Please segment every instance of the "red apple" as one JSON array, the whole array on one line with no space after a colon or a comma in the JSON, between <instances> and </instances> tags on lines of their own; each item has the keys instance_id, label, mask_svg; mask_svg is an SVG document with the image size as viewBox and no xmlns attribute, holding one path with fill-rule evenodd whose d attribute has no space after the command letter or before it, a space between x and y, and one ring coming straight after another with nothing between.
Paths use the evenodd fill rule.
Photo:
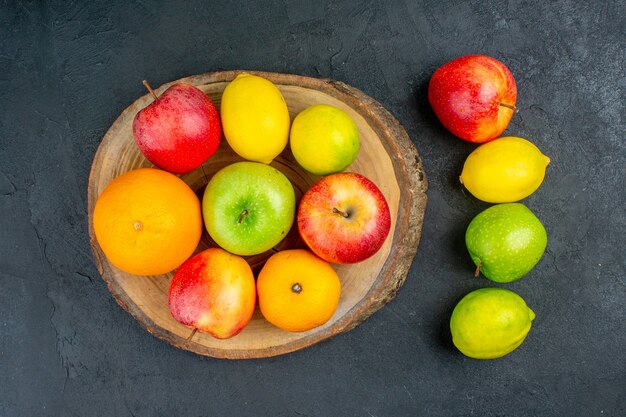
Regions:
<instances>
[{"instance_id":1,"label":"red apple","mask_svg":"<svg viewBox=\"0 0 626 417\"><path fill-rule=\"evenodd\" d=\"M360 262L375 254L382 246L389 232L391 223L389 207L382 193L374 183L360 174L347 172L329 175L319 180L305 193L300 202L297 217L298 229L303 240L316 255L329 262L340 264L346 264Z\"/></svg>"},{"instance_id":2,"label":"red apple","mask_svg":"<svg viewBox=\"0 0 626 417\"><path fill-rule=\"evenodd\" d=\"M171 314L179 322L210 334L216 338L223 339L235 336L245 327L252 317L256 301L256 292L254 276L248 263L242 258L218 248L211 248L197 254L189 259L178 268L171 282L168 297L168 303Z\"/></svg>"},{"instance_id":3,"label":"red apple","mask_svg":"<svg viewBox=\"0 0 626 417\"><path fill-rule=\"evenodd\" d=\"M509 69L501 62L491 57L480 55L471 55L456 59L444 65L435 71L430 80L428 92L428 99L435 113L441 122L450 132L464 140L477 143L482 143L497 138L506 128L512 116L517 110L515 106L517 93L516 83Z\"/></svg>"},{"instance_id":4,"label":"red apple","mask_svg":"<svg viewBox=\"0 0 626 417\"><path fill-rule=\"evenodd\" d=\"M144 83L154 97L154 102L138 112L135 117L133 124L133 135L139 148L147 159L158 167L170 172L180 174L188 172L197 168L210 157L219 147L221 135L221 124L218 112L211 100L200 90L192 85L184 84L176 84L168 88L159 98L144 80Z\"/></svg>"}]
</instances>

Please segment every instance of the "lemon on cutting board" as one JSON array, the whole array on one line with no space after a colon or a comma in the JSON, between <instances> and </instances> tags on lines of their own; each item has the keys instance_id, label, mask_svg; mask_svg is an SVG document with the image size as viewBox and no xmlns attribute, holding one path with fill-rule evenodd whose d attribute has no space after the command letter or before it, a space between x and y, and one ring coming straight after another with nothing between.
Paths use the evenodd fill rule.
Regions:
<instances>
[{"instance_id":1,"label":"lemon on cutting board","mask_svg":"<svg viewBox=\"0 0 626 417\"><path fill-rule=\"evenodd\" d=\"M492 203L516 202L528 196L538 189L544 178L546 169L551 159L544 155L534 144L527 140L519 137L502 137L481 145L470 154L466 160L460 178L461 182L470 193L480 200Z\"/></svg>"},{"instance_id":2,"label":"lemon on cutting board","mask_svg":"<svg viewBox=\"0 0 626 417\"><path fill-rule=\"evenodd\" d=\"M228 143L237 154L245 159L268 164L283 151L288 141L290 125L290 118L286 102L279 89L269 80L252 74L242 73L227 85L223 93L221 104L221 117L224 135Z\"/></svg>"}]
</instances>

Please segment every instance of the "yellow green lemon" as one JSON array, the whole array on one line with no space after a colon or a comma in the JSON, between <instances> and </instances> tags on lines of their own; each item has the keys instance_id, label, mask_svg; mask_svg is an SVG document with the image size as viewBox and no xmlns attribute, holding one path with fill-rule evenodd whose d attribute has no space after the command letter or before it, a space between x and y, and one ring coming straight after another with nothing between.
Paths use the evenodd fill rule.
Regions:
<instances>
[{"instance_id":1,"label":"yellow green lemon","mask_svg":"<svg viewBox=\"0 0 626 417\"><path fill-rule=\"evenodd\" d=\"M466 356L477 359L492 359L501 357L511 352L521 345L531 328L531 324L535 317L534 313L520 296L509 290L498 288L482 288L469 293L457 304L453 311L450 322L450 327L454 345Z\"/></svg>"},{"instance_id":2,"label":"yellow green lemon","mask_svg":"<svg viewBox=\"0 0 626 417\"><path fill-rule=\"evenodd\" d=\"M513 202L518 201L532 194L542 184L546 169L550 161L534 144L525 139L517 137L503 137L481 145L470 154L466 160L460 178L461 183L477 198L487 202L496 203Z\"/></svg>"},{"instance_id":3,"label":"yellow green lemon","mask_svg":"<svg viewBox=\"0 0 626 417\"><path fill-rule=\"evenodd\" d=\"M220 111L224 135L228 143L237 154L248 160L269 164L286 147L289 135L290 117L285 100L279 89L270 81L261 77L245 73L237 76L233 81L228 84L223 93Z\"/></svg>"},{"instance_id":4,"label":"yellow green lemon","mask_svg":"<svg viewBox=\"0 0 626 417\"><path fill-rule=\"evenodd\" d=\"M348 167L356 158L359 150L360 144L358 129L352 118L344 111L336 107L324 104L319 104L310 107L299 113L294 120L290 135L290 146L295 159L305 170L318 175L325 175L342 171Z\"/></svg>"}]
</instances>

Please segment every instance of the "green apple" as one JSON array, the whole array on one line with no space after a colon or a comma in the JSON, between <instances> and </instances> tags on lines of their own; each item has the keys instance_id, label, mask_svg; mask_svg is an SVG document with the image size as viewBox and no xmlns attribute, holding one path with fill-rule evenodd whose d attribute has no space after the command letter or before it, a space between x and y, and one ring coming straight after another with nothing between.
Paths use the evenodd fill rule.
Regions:
<instances>
[{"instance_id":1,"label":"green apple","mask_svg":"<svg viewBox=\"0 0 626 417\"><path fill-rule=\"evenodd\" d=\"M515 281L528 273L537 263L544 253L547 243L547 235L544 227L537 217L525 206L519 203L508 203L493 206L478 214L469 224L465 238L467 248L473 261L477 265L476 276L480 271L489 279L493 281L503 283Z\"/></svg>"},{"instance_id":2,"label":"green apple","mask_svg":"<svg viewBox=\"0 0 626 417\"><path fill-rule=\"evenodd\" d=\"M277 245L287 234L293 224L295 213L295 193L291 183L283 173L268 165L255 162L239 162L227 166L216 173L208 183L203 198L202 207L205 225L210 236L220 247L234 254L247 256L262 253Z\"/></svg>"}]
</instances>

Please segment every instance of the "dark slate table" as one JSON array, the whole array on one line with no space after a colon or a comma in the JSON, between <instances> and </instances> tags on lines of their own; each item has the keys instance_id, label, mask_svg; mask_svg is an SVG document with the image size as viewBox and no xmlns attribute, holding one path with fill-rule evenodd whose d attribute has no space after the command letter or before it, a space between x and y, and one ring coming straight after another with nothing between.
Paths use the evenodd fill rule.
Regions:
<instances>
[{"instance_id":1,"label":"dark slate table","mask_svg":"<svg viewBox=\"0 0 626 417\"><path fill-rule=\"evenodd\" d=\"M625 5L623 1L493 1L388 1L156 2L6 1L0 8L0 416L626 416L625 297L625 111ZM355 86L381 102L403 124L422 155L431 188L421 244L405 284L392 302L351 332L299 352L264 360L230 361L201 357L172 347L148 334L116 304L94 266L88 240L86 194L91 161L105 131L125 107L145 92L140 80L147 78L154 86L188 75L224 69L253 69L333 78ZM472 276L473 268L464 247L464 230L472 217L488 206L463 193L456 180L464 159L475 146L454 138L438 123L426 100L427 82L435 69L452 58L471 53L489 54L505 62L517 78L520 110L506 132L533 140L552 160L543 187L524 201L544 223L550 239L546 253L533 272L507 287L521 294L538 315L529 337L517 351L497 361L478 361L465 358L453 348L447 328L452 306L468 291L494 284Z\"/></svg>"}]
</instances>

